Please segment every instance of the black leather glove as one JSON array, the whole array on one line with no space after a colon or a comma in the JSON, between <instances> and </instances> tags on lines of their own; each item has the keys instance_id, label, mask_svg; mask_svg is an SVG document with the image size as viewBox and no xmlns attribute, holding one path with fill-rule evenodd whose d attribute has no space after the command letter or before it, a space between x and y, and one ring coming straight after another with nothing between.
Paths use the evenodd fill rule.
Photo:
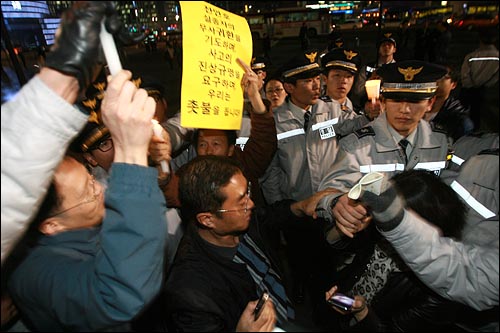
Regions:
<instances>
[{"instance_id":1,"label":"black leather glove","mask_svg":"<svg viewBox=\"0 0 500 333\"><path fill-rule=\"evenodd\" d=\"M118 37L123 44L130 44L137 39L131 38L126 31L116 11L114 2L108 1L77 1L72 7L63 14L60 27L54 44L46 60L46 66L52 68L65 74L74 76L79 80L80 91L84 91L95 79L102 68L105 61L100 42L101 21L105 17L105 24L107 31Z\"/></svg>"},{"instance_id":2,"label":"black leather glove","mask_svg":"<svg viewBox=\"0 0 500 333\"><path fill-rule=\"evenodd\" d=\"M377 195L369 191L363 191L360 198L361 202L367 205L370 209L378 228L384 231L389 231L397 227L402 220L404 215L404 205L402 200L394 187L393 183L389 180L386 190L379 195Z\"/></svg>"}]
</instances>

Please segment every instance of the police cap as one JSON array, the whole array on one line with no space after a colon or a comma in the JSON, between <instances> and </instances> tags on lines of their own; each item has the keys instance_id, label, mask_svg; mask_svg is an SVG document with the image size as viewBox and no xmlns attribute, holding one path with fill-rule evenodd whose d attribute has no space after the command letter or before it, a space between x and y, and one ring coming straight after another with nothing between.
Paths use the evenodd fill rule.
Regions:
<instances>
[{"instance_id":1,"label":"police cap","mask_svg":"<svg viewBox=\"0 0 500 333\"><path fill-rule=\"evenodd\" d=\"M355 75L359 70L361 63L361 57L359 52L355 50L344 48L337 48L332 50L326 54L321 58L321 63L323 68L326 76L330 69L340 69L345 70Z\"/></svg>"},{"instance_id":2,"label":"police cap","mask_svg":"<svg viewBox=\"0 0 500 333\"><path fill-rule=\"evenodd\" d=\"M282 77L285 82L289 82L298 79L305 79L314 77L320 74L321 70L320 66L318 62L318 58L319 52L316 50L308 50L310 51L303 52L297 55L288 61L282 68Z\"/></svg>"},{"instance_id":3,"label":"police cap","mask_svg":"<svg viewBox=\"0 0 500 333\"><path fill-rule=\"evenodd\" d=\"M422 61L414 60L408 60L384 65L377 70L377 74L382 78L382 83L381 92L384 97L390 99L416 101L429 99L433 97L437 88L437 80L443 77L447 74L447 69L442 66Z\"/></svg>"},{"instance_id":4,"label":"police cap","mask_svg":"<svg viewBox=\"0 0 500 333\"><path fill-rule=\"evenodd\" d=\"M257 57L252 58L251 63L251 68L253 71L262 70L266 71L266 60L265 58L261 56L257 56Z\"/></svg>"},{"instance_id":5,"label":"police cap","mask_svg":"<svg viewBox=\"0 0 500 333\"><path fill-rule=\"evenodd\" d=\"M377 48L379 48L381 44L385 42L389 42L393 44L396 49L397 45L395 38L394 38L392 33L388 32L386 33L384 33L382 38L378 41L377 46Z\"/></svg>"}]
</instances>

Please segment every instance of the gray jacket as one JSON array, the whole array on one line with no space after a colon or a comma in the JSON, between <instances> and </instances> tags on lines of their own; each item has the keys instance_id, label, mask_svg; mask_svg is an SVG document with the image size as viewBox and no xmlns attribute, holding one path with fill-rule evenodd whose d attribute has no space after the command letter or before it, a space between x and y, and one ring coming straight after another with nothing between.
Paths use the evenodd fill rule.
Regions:
<instances>
[{"instance_id":1,"label":"gray jacket","mask_svg":"<svg viewBox=\"0 0 500 333\"><path fill-rule=\"evenodd\" d=\"M340 105L326 98L326 101L318 100L316 104L312 106L310 119L307 134L303 128L304 122L303 115L305 111L296 106L288 98L285 102L273 111L277 129L278 149L265 175L261 180L264 196L269 204L285 199L303 200L317 191L321 181L335 162L338 148L338 135L347 135L367 124L368 119L353 112L345 112L340 109Z\"/></svg>"},{"instance_id":2,"label":"gray jacket","mask_svg":"<svg viewBox=\"0 0 500 333\"><path fill-rule=\"evenodd\" d=\"M403 220L395 229L387 232L382 232L383 236L390 242L407 264L424 283L440 295L446 298L463 303L477 310L485 310L499 305L499 246L498 237L494 246L479 246L455 241L451 238L441 237L439 231L413 212L406 211ZM498 214L495 219L498 226Z\"/></svg>"},{"instance_id":3,"label":"gray jacket","mask_svg":"<svg viewBox=\"0 0 500 333\"><path fill-rule=\"evenodd\" d=\"M424 169L438 173L445 168L447 154L449 150L446 135L440 132L434 131L427 122L421 120L417 128L417 139L411 153L408 157L408 164L405 164L405 160L401 150L389 131L386 115L383 113L367 126L340 140L340 146L336 163L331 167L330 172L323 178L318 190L333 188L346 193L361 179L364 174L374 171L389 173L389 178L400 171L415 169ZM319 202L318 209L328 212L325 217L331 219L330 203L338 194L326 196Z\"/></svg>"}]
</instances>

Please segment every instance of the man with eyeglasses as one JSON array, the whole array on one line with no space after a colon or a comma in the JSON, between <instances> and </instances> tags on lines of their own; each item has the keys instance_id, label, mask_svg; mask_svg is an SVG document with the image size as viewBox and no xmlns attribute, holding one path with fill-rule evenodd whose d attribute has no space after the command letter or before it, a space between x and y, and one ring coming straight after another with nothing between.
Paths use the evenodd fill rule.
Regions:
<instances>
[{"instance_id":1,"label":"man with eyeglasses","mask_svg":"<svg viewBox=\"0 0 500 333\"><path fill-rule=\"evenodd\" d=\"M57 169L48 192L34 221L32 232L36 242L10 277L8 286L10 295L23 315L23 320L31 331L102 331L110 329L123 331L128 329L127 322L136 316L159 292L163 279L163 268L166 227L165 218L165 202L157 183L157 170L148 166L147 152L152 136L152 119L156 103L144 90L136 88L130 80L132 74L128 71L121 71L110 81L102 107L107 130L121 144L115 146L114 159L111 169L108 188L104 194L103 186L90 175L82 164L67 155ZM97 149L108 149L110 144L104 141Z\"/></svg>"},{"instance_id":2,"label":"man with eyeglasses","mask_svg":"<svg viewBox=\"0 0 500 333\"><path fill-rule=\"evenodd\" d=\"M182 208L182 218L188 223L188 227L180 244L172 267L165 285L164 299L167 308L163 311L169 331L237 331L241 329L240 317L248 308L253 309L258 298L264 292L268 292L272 301L265 304L270 313L268 319L268 329L272 329L276 320L278 326L294 332L297 327L290 322L294 317L294 311L287 297L277 257L269 243L269 233L286 225L301 222L297 217L307 214L314 215L314 209L310 213L310 208L315 206L322 193L301 202L289 200L274 204L270 207L256 207L250 195L251 186L243 174L241 167L237 162L227 157L219 156L199 156L180 169L179 192ZM251 324L254 325L264 324L262 315ZM252 331L257 331L257 326L252 326ZM309 223L315 223L310 218Z\"/></svg>"}]
</instances>

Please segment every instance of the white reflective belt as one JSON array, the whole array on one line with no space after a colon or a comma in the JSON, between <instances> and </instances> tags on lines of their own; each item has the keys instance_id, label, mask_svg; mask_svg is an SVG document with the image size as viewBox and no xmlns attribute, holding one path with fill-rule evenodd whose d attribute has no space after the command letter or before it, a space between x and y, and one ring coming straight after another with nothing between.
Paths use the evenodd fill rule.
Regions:
<instances>
[{"instance_id":1,"label":"white reflective belt","mask_svg":"<svg viewBox=\"0 0 500 333\"><path fill-rule=\"evenodd\" d=\"M452 159L450 160L454 163L460 166L465 162L465 160L455 155L453 155Z\"/></svg>"},{"instance_id":2,"label":"white reflective belt","mask_svg":"<svg viewBox=\"0 0 500 333\"><path fill-rule=\"evenodd\" d=\"M443 169L446 167L446 161L441 161L437 162L427 162L419 163L413 168L416 169L423 169L431 171Z\"/></svg>"},{"instance_id":3,"label":"white reflective belt","mask_svg":"<svg viewBox=\"0 0 500 333\"><path fill-rule=\"evenodd\" d=\"M365 165L361 165L360 168L360 172L363 173L369 173L375 171L382 172L403 171L404 171L404 164L400 164L399 163L395 164L383 164Z\"/></svg>"},{"instance_id":4,"label":"white reflective belt","mask_svg":"<svg viewBox=\"0 0 500 333\"><path fill-rule=\"evenodd\" d=\"M249 137L238 137L236 140L236 144L239 145L245 145L249 139Z\"/></svg>"},{"instance_id":5,"label":"white reflective belt","mask_svg":"<svg viewBox=\"0 0 500 333\"><path fill-rule=\"evenodd\" d=\"M494 60L499 61L499 57L477 57L475 58L471 58L468 60L469 62L473 61L477 61Z\"/></svg>"},{"instance_id":6,"label":"white reflective belt","mask_svg":"<svg viewBox=\"0 0 500 333\"><path fill-rule=\"evenodd\" d=\"M306 134L305 133L304 129L300 128L301 129L297 129L277 134L277 137L278 141L283 139L299 135L304 134Z\"/></svg>"},{"instance_id":7,"label":"white reflective belt","mask_svg":"<svg viewBox=\"0 0 500 333\"><path fill-rule=\"evenodd\" d=\"M332 125L334 125L338 123L338 118L335 118L333 119L318 123L312 125L312 130L314 131L320 128L326 127Z\"/></svg>"},{"instance_id":8,"label":"white reflective belt","mask_svg":"<svg viewBox=\"0 0 500 333\"><path fill-rule=\"evenodd\" d=\"M486 219L495 216L495 213L492 212L482 204L478 201L460 184L456 181L453 181L451 185L450 185L453 190L472 208L478 213Z\"/></svg>"}]
</instances>

